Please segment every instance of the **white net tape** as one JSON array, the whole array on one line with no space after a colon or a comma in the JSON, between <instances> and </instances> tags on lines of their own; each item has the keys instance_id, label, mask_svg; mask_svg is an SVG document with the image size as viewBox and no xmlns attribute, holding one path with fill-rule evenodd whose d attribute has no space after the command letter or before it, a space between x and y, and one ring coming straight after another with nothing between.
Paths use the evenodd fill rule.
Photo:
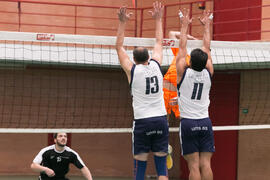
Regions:
<instances>
[{"instance_id":1,"label":"white net tape","mask_svg":"<svg viewBox=\"0 0 270 180\"><path fill-rule=\"evenodd\" d=\"M95 47L91 48L87 47L66 46L52 45L42 45L18 43L0 43L0 59L23 61L25 65L29 61L37 61L41 63L58 63L84 65L90 64L103 65L119 65L119 64L116 52L114 48L105 48ZM221 67L227 69L242 68L265 68L270 61L270 42L235 42L213 41L211 43L211 52L214 65L224 65ZM0 40L31 42L43 42L73 44L93 45L110 46L114 46L116 38L112 36L92 36L76 35L54 34L31 33L11 32L2 32L0 34ZM136 38L126 37L123 45L132 47L137 46L153 47L156 39L150 38ZM169 47L178 47L178 40L165 39L163 42L164 46L164 60L162 66L169 66L173 58L173 54ZM202 41L199 40L193 41L188 41L188 50L190 53L191 49L202 47ZM132 57L132 50L126 50L130 57ZM240 67L235 64L241 64L241 67ZM235 66L229 66L233 64Z\"/></svg>"}]
</instances>

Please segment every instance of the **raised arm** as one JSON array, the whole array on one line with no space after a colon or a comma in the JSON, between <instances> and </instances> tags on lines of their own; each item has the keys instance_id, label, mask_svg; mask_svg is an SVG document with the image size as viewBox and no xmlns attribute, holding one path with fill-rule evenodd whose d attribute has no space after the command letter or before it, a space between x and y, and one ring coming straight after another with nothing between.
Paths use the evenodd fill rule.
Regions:
<instances>
[{"instance_id":1,"label":"raised arm","mask_svg":"<svg viewBox=\"0 0 270 180\"><path fill-rule=\"evenodd\" d=\"M169 39L180 39L180 33L181 35L180 31L170 31L169 34ZM198 40L198 39L188 34L187 35L187 39L190 40Z\"/></svg>"},{"instance_id":2,"label":"raised arm","mask_svg":"<svg viewBox=\"0 0 270 180\"><path fill-rule=\"evenodd\" d=\"M189 10L185 9L184 8L183 12L179 11L180 22L181 26L179 42L179 53L177 54L176 61L177 79L177 84L180 83L181 80L184 72L187 67L186 60L185 60L187 53L187 47L186 49L187 41L187 33L189 25L192 21L189 16Z\"/></svg>"},{"instance_id":3,"label":"raised arm","mask_svg":"<svg viewBox=\"0 0 270 180\"><path fill-rule=\"evenodd\" d=\"M212 76L214 72L214 69L211 56L210 47L211 38L210 37L210 26L212 22L213 15L209 12L211 11L204 11L203 14L203 16L199 18L200 22L204 25L203 44L202 50L206 53L208 54L208 58L207 62L206 67Z\"/></svg>"},{"instance_id":4,"label":"raised arm","mask_svg":"<svg viewBox=\"0 0 270 180\"><path fill-rule=\"evenodd\" d=\"M132 13L127 13L126 11L126 7L121 7L118 13L119 23L117 34L116 47L116 49L118 56L119 61L128 78L129 83L131 79L131 71L133 64L133 63L130 59L123 46L124 38L124 33L126 25L126 24Z\"/></svg>"},{"instance_id":5,"label":"raised arm","mask_svg":"<svg viewBox=\"0 0 270 180\"><path fill-rule=\"evenodd\" d=\"M150 11L150 12L152 15L153 19L155 19L155 34L156 42L153 50L152 59L156 60L157 61L161 64L162 64L163 54L163 50L162 43L163 39L162 22L163 11L164 7L161 3L156 1L156 2L153 3L153 11Z\"/></svg>"}]
</instances>

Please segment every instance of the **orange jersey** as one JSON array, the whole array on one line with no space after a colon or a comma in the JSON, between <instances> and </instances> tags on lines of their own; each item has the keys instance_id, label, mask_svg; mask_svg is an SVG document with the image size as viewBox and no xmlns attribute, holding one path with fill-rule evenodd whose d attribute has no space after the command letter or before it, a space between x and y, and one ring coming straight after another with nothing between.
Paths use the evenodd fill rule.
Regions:
<instances>
[{"instance_id":1,"label":"orange jersey","mask_svg":"<svg viewBox=\"0 0 270 180\"><path fill-rule=\"evenodd\" d=\"M173 91L168 89L164 87L163 89L164 93L164 99L167 112L169 115L173 111L175 115L175 117L179 118L180 116L179 108L178 105L170 105L171 98L172 99L177 97L177 91ZM174 58L167 72L164 76L164 81L171 83L171 85L175 87L176 90L177 84L177 80L176 63L176 56L179 50L178 48L172 48L172 52L174 53ZM190 57L191 56L187 55L186 60L186 61L189 66L189 61Z\"/></svg>"}]
</instances>

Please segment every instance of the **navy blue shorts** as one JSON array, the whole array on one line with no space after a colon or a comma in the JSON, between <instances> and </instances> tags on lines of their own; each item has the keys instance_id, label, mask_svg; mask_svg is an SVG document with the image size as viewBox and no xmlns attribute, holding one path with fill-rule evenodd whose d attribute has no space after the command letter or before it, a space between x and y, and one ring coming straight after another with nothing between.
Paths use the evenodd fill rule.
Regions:
<instances>
[{"instance_id":1,"label":"navy blue shorts","mask_svg":"<svg viewBox=\"0 0 270 180\"><path fill-rule=\"evenodd\" d=\"M168 124L166 116L162 116L158 117L154 117L136 120L134 120L133 125L132 142L133 140L133 154L136 155L142 153L147 153L151 151L154 152L163 152L167 153L168 151L168 137L169 135Z\"/></svg>"},{"instance_id":2,"label":"navy blue shorts","mask_svg":"<svg viewBox=\"0 0 270 180\"><path fill-rule=\"evenodd\" d=\"M215 152L213 131L211 121L209 118L199 119L192 119L182 118L180 122L180 129L179 133L182 152L182 155L190 154L196 152Z\"/></svg>"}]
</instances>

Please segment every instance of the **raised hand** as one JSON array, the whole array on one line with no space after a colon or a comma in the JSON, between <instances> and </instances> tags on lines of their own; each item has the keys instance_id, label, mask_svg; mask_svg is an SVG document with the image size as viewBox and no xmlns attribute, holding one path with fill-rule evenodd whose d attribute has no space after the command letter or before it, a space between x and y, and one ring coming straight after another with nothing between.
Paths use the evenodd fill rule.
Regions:
<instances>
[{"instance_id":1,"label":"raised hand","mask_svg":"<svg viewBox=\"0 0 270 180\"><path fill-rule=\"evenodd\" d=\"M184 7L183 11L180 11L179 9L179 13L180 23L183 25L188 25L192 22L192 18L190 18L190 10L189 9L185 9Z\"/></svg>"},{"instance_id":2,"label":"raised hand","mask_svg":"<svg viewBox=\"0 0 270 180\"><path fill-rule=\"evenodd\" d=\"M199 21L204 25L208 25L212 23L213 15L210 11L211 10L204 10L203 14L200 18L199 16Z\"/></svg>"},{"instance_id":3,"label":"raised hand","mask_svg":"<svg viewBox=\"0 0 270 180\"><path fill-rule=\"evenodd\" d=\"M161 19L163 15L164 6L161 4L162 3L157 1L153 3L153 11L149 11L149 12L152 16L154 19Z\"/></svg>"},{"instance_id":4,"label":"raised hand","mask_svg":"<svg viewBox=\"0 0 270 180\"><path fill-rule=\"evenodd\" d=\"M127 8L125 7L121 7L118 12L118 17L121 22L127 22L130 18L132 15L132 13L127 13Z\"/></svg>"}]
</instances>

